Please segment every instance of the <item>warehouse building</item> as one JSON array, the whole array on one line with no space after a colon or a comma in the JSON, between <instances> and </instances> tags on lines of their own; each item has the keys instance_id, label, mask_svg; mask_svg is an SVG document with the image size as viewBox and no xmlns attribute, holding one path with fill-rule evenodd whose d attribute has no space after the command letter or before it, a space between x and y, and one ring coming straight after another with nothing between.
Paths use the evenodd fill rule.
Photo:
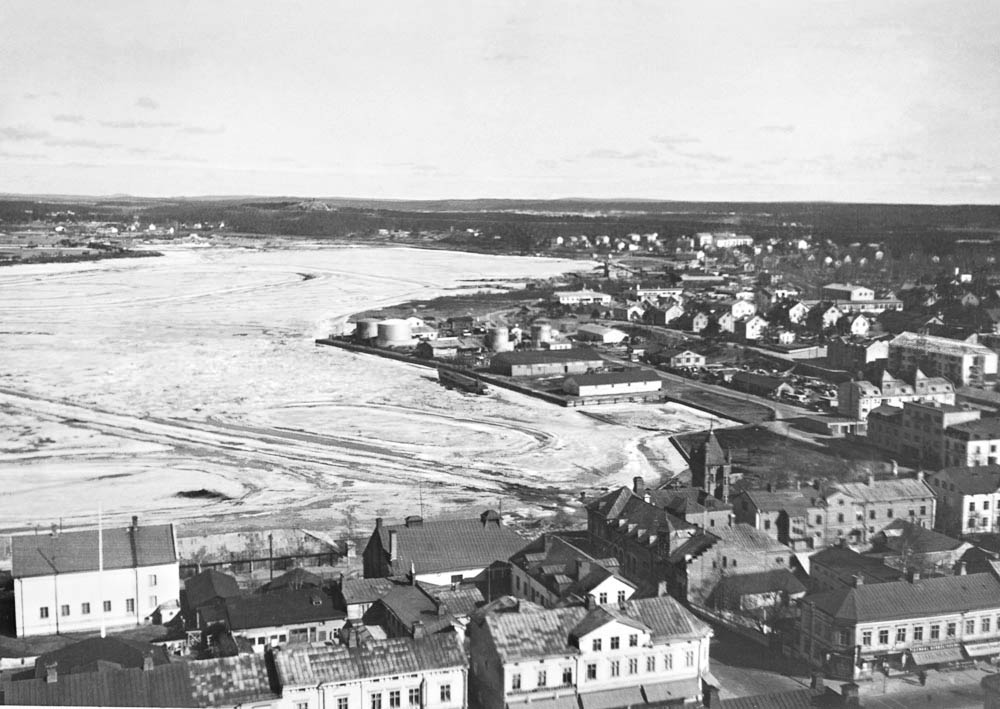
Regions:
<instances>
[{"instance_id":1,"label":"warehouse building","mask_svg":"<svg viewBox=\"0 0 1000 709\"><path fill-rule=\"evenodd\" d=\"M575 375L567 378L563 385L563 389L566 393L581 397L655 392L660 390L662 386L662 379L654 372L647 370L636 368L623 371Z\"/></svg>"},{"instance_id":2,"label":"warehouse building","mask_svg":"<svg viewBox=\"0 0 1000 709\"><path fill-rule=\"evenodd\" d=\"M572 348L563 350L528 351L500 353L493 357L491 363L491 371L497 374L514 377L549 376L563 374L580 374L603 367L605 362L597 353L588 348Z\"/></svg>"}]
</instances>

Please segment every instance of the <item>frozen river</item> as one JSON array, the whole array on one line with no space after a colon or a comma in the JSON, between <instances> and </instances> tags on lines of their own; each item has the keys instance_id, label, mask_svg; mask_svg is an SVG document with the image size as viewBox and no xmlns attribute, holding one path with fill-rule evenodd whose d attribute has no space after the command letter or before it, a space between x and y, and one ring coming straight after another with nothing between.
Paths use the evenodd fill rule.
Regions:
<instances>
[{"instance_id":1,"label":"frozen river","mask_svg":"<svg viewBox=\"0 0 1000 709\"><path fill-rule=\"evenodd\" d=\"M426 516L497 505L527 514L557 510L580 489L624 483L639 474L653 481L681 464L665 433L706 427L710 417L682 407L652 407L639 412L642 425L613 425L504 390L479 398L437 386L432 370L313 344L340 318L362 310L445 293L480 279L545 277L580 268L579 262L391 248L343 248L301 244L263 250L236 248L169 248L161 258L10 267L0 271L0 529L93 521L99 500L110 517L122 521L136 513L147 519L176 520L188 529L248 525L342 527L350 515L364 527L376 516L399 518L415 512L420 497ZM630 410L614 407L627 423ZM649 432L651 417L662 432Z\"/></svg>"}]
</instances>

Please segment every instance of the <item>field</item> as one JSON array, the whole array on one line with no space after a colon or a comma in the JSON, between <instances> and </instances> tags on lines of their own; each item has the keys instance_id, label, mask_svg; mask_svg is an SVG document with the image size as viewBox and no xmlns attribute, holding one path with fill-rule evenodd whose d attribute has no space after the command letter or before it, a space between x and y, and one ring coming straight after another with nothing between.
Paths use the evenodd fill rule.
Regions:
<instances>
[{"instance_id":1,"label":"field","mask_svg":"<svg viewBox=\"0 0 1000 709\"><path fill-rule=\"evenodd\" d=\"M140 514L141 519L178 520L187 531L294 525L332 530L367 527L374 517L450 514L496 505L517 516L572 513L579 491L624 484L639 474L654 482L685 465L667 440L670 433L707 427L709 416L678 406L669 407L670 429L653 432L630 424L613 425L507 391L477 397L443 389L428 368L313 345L314 338L330 333L351 313L497 284L495 279L553 277L577 265L567 261L385 248L339 248L301 241L266 248L160 247L163 258L10 267L0 272L0 332L5 354L0 379L0 528L21 529L63 521L68 525L93 523L99 503L114 522Z\"/></svg>"}]
</instances>

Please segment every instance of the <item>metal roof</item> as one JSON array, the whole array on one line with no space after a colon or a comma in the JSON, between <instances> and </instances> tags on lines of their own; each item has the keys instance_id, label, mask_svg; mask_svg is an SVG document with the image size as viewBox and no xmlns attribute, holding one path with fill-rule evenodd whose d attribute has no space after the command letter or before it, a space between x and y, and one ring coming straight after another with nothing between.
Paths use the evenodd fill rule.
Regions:
<instances>
[{"instance_id":1,"label":"metal roof","mask_svg":"<svg viewBox=\"0 0 1000 709\"><path fill-rule=\"evenodd\" d=\"M567 381L572 381L581 386L590 386L610 384L649 382L660 382L660 376L654 372L643 368L631 368L623 371L573 375L567 378Z\"/></svg>"},{"instance_id":2,"label":"metal roof","mask_svg":"<svg viewBox=\"0 0 1000 709\"><path fill-rule=\"evenodd\" d=\"M890 502L923 499L933 497L934 493L923 481L911 478L894 478L885 480L875 480L870 482L857 482L835 483L827 494L827 499L838 491L854 501L865 503Z\"/></svg>"},{"instance_id":3,"label":"metal roof","mask_svg":"<svg viewBox=\"0 0 1000 709\"><path fill-rule=\"evenodd\" d=\"M12 537L12 573L15 578L22 578L98 570L98 529ZM160 524L133 527L105 529L103 533L103 565L106 570L170 564L178 562L172 524Z\"/></svg>"},{"instance_id":4,"label":"metal roof","mask_svg":"<svg viewBox=\"0 0 1000 709\"><path fill-rule=\"evenodd\" d=\"M208 606L201 610L205 623L210 624L217 621L226 621L229 629L235 631L266 627L272 627L305 622L330 620L344 618L346 614L334 608L332 600L326 593L316 589L288 589L261 594L239 596L226 599L217 606Z\"/></svg>"},{"instance_id":5,"label":"metal roof","mask_svg":"<svg viewBox=\"0 0 1000 709\"><path fill-rule=\"evenodd\" d=\"M595 366L600 366L604 361L596 352L588 348L575 347L570 349L558 350L520 351L499 353L493 356L492 361L510 365L527 365L572 362L582 361L595 363Z\"/></svg>"},{"instance_id":6,"label":"metal roof","mask_svg":"<svg viewBox=\"0 0 1000 709\"><path fill-rule=\"evenodd\" d=\"M935 480L945 481L955 485L955 491L961 494L973 495L995 493L1000 487L1000 465L988 465L984 466L946 468L927 476L932 488L936 487L933 482Z\"/></svg>"}]
</instances>

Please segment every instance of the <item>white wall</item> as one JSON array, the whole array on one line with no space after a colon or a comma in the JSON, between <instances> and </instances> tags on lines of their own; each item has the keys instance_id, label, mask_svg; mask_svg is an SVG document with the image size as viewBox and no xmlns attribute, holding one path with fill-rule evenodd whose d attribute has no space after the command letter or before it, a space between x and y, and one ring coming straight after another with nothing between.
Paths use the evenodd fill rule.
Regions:
<instances>
[{"instance_id":1,"label":"white wall","mask_svg":"<svg viewBox=\"0 0 1000 709\"><path fill-rule=\"evenodd\" d=\"M400 709L410 709L409 694L410 689L420 689L422 702L419 706L429 709L461 709L467 706L467 674L465 668L451 668L392 676L376 677L337 683L325 683L318 686L282 687L282 696L278 705L280 709L343 709L337 700L346 699L346 709L371 709L372 695L378 693L382 694L381 709L390 709L389 692L400 691ZM446 685L450 690L450 700L442 700L442 689Z\"/></svg>"}]
</instances>

